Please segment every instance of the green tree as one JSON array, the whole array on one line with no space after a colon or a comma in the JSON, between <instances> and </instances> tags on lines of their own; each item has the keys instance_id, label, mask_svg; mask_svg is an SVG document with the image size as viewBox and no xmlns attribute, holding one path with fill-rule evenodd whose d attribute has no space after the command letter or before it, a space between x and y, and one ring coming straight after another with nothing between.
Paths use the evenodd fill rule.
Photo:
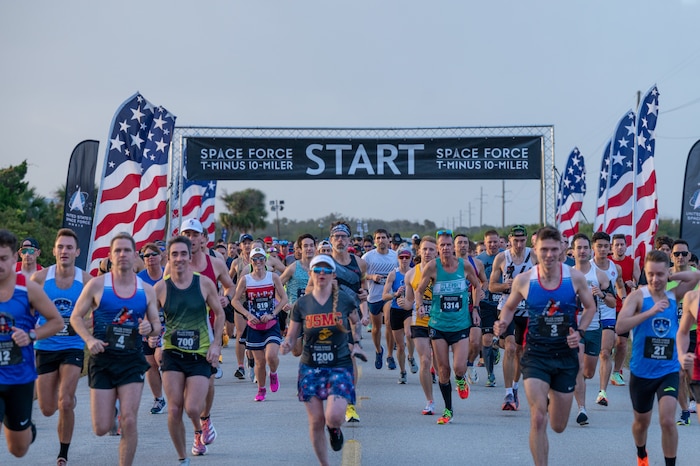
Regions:
<instances>
[{"instance_id":1,"label":"green tree","mask_svg":"<svg viewBox=\"0 0 700 466\"><path fill-rule=\"evenodd\" d=\"M249 233L260 229L264 229L267 225L266 219L267 215L267 211L265 205L265 196L263 192L252 188L242 191L230 193L225 192L220 196L220 200L225 204L227 212L220 213L220 222L223 227L228 229L231 235L236 231L243 233Z\"/></svg>"}]
</instances>

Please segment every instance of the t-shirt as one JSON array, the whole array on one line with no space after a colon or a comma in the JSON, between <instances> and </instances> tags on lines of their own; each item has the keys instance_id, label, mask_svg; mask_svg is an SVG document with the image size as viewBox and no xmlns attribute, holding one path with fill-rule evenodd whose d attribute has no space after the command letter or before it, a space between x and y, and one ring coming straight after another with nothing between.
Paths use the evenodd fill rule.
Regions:
<instances>
[{"instance_id":1,"label":"t-shirt","mask_svg":"<svg viewBox=\"0 0 700 466\"><path fill-rule=\"evenodd\" d=\"M333 293L323 305L319 304L312 294L301 296L294 305L291 315L291 321L302 323L304 340L300 363L315 367L352 367L349 345L350 328L349 315L356 307L354 300L345 293L337 292L337 304L334 311L334 298ZM341 330L336 324L340 321L345 331Z\"/></svg>"},{"instance_id":2,"label":"t-shirt","mask_svg":"<svg viewBox=\"0 0 700 466\"><path fill-rule=\"evenodd\" d=\"M379 275L382 277L378 282L370 281L368 298L367 299L369 303L374 303L382 301L383 290L386 279L390 272L396 268L398 264L398 259L396 251L389 249L386 254L382 254L374 249L366 253L363 257L367 265L366 275Z\"/></svg>"}]
</instances>

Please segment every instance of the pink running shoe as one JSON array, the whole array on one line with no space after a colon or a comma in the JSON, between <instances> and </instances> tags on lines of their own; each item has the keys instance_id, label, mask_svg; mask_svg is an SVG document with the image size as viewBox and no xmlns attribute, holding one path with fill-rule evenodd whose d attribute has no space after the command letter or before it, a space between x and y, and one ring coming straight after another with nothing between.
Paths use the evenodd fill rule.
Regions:
<instances>
[{"instance_id":1,"label":"pink running shoe","mask_svg":"<svg viewBox=\"0 0 700 466\"><path fill-rule=\"evenodd\" d=\"M270 388L272 392L277 392L279 388L279 382L278 375L275 373L270 372Z\"/></svg>"},{"instance_id":2,"label":"pink running shoe","mask_svg":"<svg viewBox=\"0 0 700 466\"><path fill-rule=\"evenodd\" d=\"M261 402L265 400L266 392L266 388L262 387L260 388L259 388L258 392L254 399L257 402Z\"/></svg>"}]
</instances>

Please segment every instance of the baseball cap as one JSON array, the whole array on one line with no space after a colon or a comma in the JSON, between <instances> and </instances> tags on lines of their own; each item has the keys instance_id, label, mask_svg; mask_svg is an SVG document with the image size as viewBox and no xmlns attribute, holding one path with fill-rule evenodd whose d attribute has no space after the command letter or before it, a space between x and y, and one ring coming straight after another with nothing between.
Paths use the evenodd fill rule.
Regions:
<instances>
[{"instance_id":1,"label":"baseball cap","mask_svg":"<svg viewBox=\"0 0 700 466\"><path fill-rule=\"evenodd\" d=\"M193 218L191 218L184 221L180 229L181 233L187 231L193 231L197 232L201 234L204 230L200 221Z\"/></svg>"},{"instance_id":2,"label":"baseball cap","mask_svg":"<svg viewBox=\"0 0 700 466\"><path fill-rule=\"evenodd\" d=\"M239 243L241 243L248 240L249 241L253 241L254 238L250 234L244 233L245 234L241 234L239 238Z\"/></svg>"},{"instance_id":3,"label":"baseball cap","mask_svg":"<svg viewBox=\"0 0 700 466\"><path fill-rule=\"evenodd\" d=\"M348 247L347 250L350 253L356 253L356 252L355 248L351 246L352 247Z\"/></svg>"},{"instance_id":4,"label":"baseball cap","mask_svg":"<svg viewBox=\"0 0 700 466\"><path fill-rule=\"evenodd\" d=\"M263 241L266 243L271 243L273 242L273 238L270 236L266 236Z\"/></svg>"},{"instance_id":5,"label":"baseball cap","mask_svg":"<svg viewBox=\"0 0 700 466\"><path fill-rule=\"evenodd\" d=\"M331 243L325 239L318 244L317 249L320 250L322 246L323 247L332 247Z\"/></svg>"},{"instance_id":6,"label":"baseball cap","mask_svg":"<svg viewBox=\"0 0 700 466\"><path fill-rule=\"evenodd\" d=\"M398 233L394 233L392 237L392 243L396 244L400 244L404 241L403 240L402 236Z\"/></svg>"},{"instance_id":7,"label":"baseball cap","mask_svg":"<svg viewBox=\"0 0 700 466\"><path fill-rule=\"evenodd\" d=\"M521 225L517 225L513 227L512 227L510 231L510 236L527 236L527 232L525 227Z\"/></svg>"},{"instance_id":8,"label":"baseball cap","mask_svg":"<svg viewBox=\"0 0 700 466\"><path fill-rule=\"evenodd\" d=\"M412 257L412 252L410 248L402 247L397 250L397 256L407 255L410 257Z\"/></svg>"},{"instance_id":9,"label":"baseball cap","mask_svg":"<svg viewBox=\"0 0 700 466\"><path fill-rule=\"evenodd\" d=\"M419 240L420 238L421 237L417 234L413 234L412 236L412 240Z\"/></svg>"},{"instance_id":10,"label":"baseball cap","mask_svg":"<svg viewBox=\"0 0 700 466\"><path fill-rule=\"evenodd\" d=\"M252 258L258 255L266 256L266 255L265 251L261 248L254 248L251 250L250 257Z\"/></svg>"},{"instance_id":11,"label":"baseball cap","mask_svg":"<svg viewBox=\"0 0 700 466\"><path fill-rule=\"evenodd\" d=\"M278 249L275 247L273 246L269 248L268 251L270 253L274 252L278 252Z\"/></svg>"},{"instance_id":12,"label":"baseball cap","mask_svg":"<svg viewBox=\"0 0 700 466\"><path fill-rule=\"evenodd\" d=\"M21 242L21 246L23 246L28 242L30 247L33 247L37 249L41 249L37 240L31 237L27 237Z\"/></svg>"},{"instance_id":13,"label":"baseball cap","mask_svg":"<svg viewBox=\"0 0 700 466\"><path fill-rule=\"evenodd\" d=\"M310 267L313 267L319 264L325 264L329 266L335 273L336 267L335 263L332 258L327 255L317 255L312 258L310 263Z\"/></svg>"}]
</instances>

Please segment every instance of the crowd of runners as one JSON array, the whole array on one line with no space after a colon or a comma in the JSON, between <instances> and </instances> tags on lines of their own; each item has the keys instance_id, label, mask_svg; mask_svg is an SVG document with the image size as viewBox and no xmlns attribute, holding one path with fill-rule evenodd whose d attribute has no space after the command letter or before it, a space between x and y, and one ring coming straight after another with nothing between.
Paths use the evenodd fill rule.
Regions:
<instances>
[{"instance_id":1,"label":"crowd of runners","mask_svg":"<svg viewBox=\"0 0 700 466\"><path fill-rule=\"evenodd\" d=\"M43 269L38 263L41 247L33 237L19 242L11 232L0 229L0 412L9 453L21 458L37 436L31 414L35 397L44 416L58 412L57 466L67 465L75 421L76 389L83 370L87 370L93 430L98 435L120 435L119 464L132 465L138 442L138 410L145 382L153 395L151 414L167 413L167 426L179 464L189 465L189 455L203 456L218 436L210 414L216 408L214 380L221 377L221 347L235 345L236 369L232 376L253 381L258 388L250 397L258 403L279 389L280 353L299 356L297 392L308 413L310 442L321 465L329 464L328 443L335 452L343 449L343 422L360 422L355 387L358 360L396 371L398 384L406 384L408 371L417 375L426 405L414 407L417 415L437 415L437 425L449 424L457 414L452 393L466 400L474 383L504 390L500 410L519 411L523 388L531 415L530 448L535 465L548 464L547 426L559 434L566 428L574 399L577 424L595 423L586 410L586 383L599 370L596 404L608 406L608 385L628 386L634 413L632 432L639 466L649 464L645 445L655 397L662 436L661 442L666 464L675 465L679 426L689 426L700 391L700 361L696 350L700 271L686 241L659 236L641 265L628 256L626 236L600 233L563 238L557 230L547 226L528 236L525 226L514 226L505 236L492 229L476 242L459 232L439 229L434 235L405 237L380 228L370 236L353 235L347 222L334 222L325 240L304 233L294 242L242 234L238 241L220 241L208 249L209 239L199 220L189 219L180 227L181 235L138 248L129 233L116 234L95 278L74 265L80 251L77 235L69 229L58 230L52 249L56 264ZM371 326L371 341L361 340L364 326ZM487 376L480 380L474 366L483 366Z\"/></svg>"}]
</instances>

